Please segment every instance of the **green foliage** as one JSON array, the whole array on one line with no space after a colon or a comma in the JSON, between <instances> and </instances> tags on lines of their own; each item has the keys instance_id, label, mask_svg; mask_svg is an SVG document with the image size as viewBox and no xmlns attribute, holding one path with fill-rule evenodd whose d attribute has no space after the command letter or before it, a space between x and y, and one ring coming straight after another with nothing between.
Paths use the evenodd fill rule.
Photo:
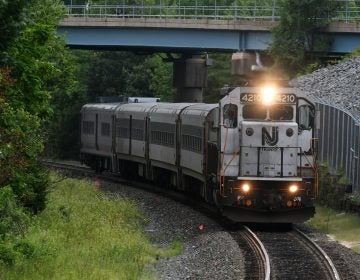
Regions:
<instances>
[{"instance_id":1,"label":"green foliage","mask_svg":"<svg viewBox=\"0 0 360 280\"><path fill-rule=\"evenodd\" d=\"M10 265L18 255L31 255L31 245L23 242L19 236L25 233L31 213L37 213L44 209L48 176L38 162L39 156L43 149L44 134L43 136L42 126L49 117L52 111L49 106L50 95L61 87L66 87L62 65L67 61L63 56L65 45L64 40L57 35L56 26L63 12L61 1L43 0L15 1L0 1L0 145L0 194L1 198L0 211L0 228L2 261Z\"/></svg>"},{"instance_id":2,"label":"green foliage","mask_svg":"<svg viewBox=\"0 0 360 280\"><path fill-rule=\"evenodd\" d=\"M11 188L7 186L0 189L0 240L3 241L10 235L23 235L27 227L29 221L28 217L22 208L18 206Z\"/></svg>"},{"instance_id":3,"label":"green foliage","mask_svg":"<svg viewBox=\"0 0 360 280\"><path fill-rule=\"evenodd\" d=\"M172 256L181 252L181 243L175 240L169 249L162 249L152 246L142 230L147 221L131 201L114 197L112 193L110 198L103 193L96 187L88 182L70 179L66 179L52 186L52 190L49 195L49 205L41 214L34 218L29 230L24 239L11 246L0 244L0 253L5 251L3 265L0 260L0 275L8 279L138 279L147 274L144 267L159 258ZM58 182L59 177L51 177Z\"/></svg>"},{"instance_id":4,"label":"green foliage","mask_svg":"<svg viewBox=\"0 0 360 280\"><path fill-rule=\"evenodd\" d=\"M360 192L356 192L356 194L355 192L351 199L355 204L360 205Z\"/></svg>"},{"instance_id":5,"label":"green foliage","mask_svg":"<svg viewBox=\"0 0 360 280\"><path fill-rule=\"evenodd\" d=\"M17 108L22 108L33 115L37 116L43 121L51 115L51 109L49 108L50 90L57 86L57 77L63 75L59 57L64 52L65 42L57 33L56 28L56 24L59 19L62 12L62 6L55 1L49 0L33 0L32 6L27 9L26 27L22 33L12 43L9 50L10 62L8 66L11 68L12 75L15 82L12 88L5 93L8 101L11 105Z\"/></svg>"},{"instance_id":6,"label":"green foliage","mask_svg":"<svg viewBox=\"0 0 360 280\"><path fill-rule=\"evenodd\" d=\"M343 60L348 60L354 57L356 57L360 56L360 48L357 48L356 50L351 53L347 54L344 58ZM360 6L360 3L359 4Z\"/></svg>"},{"instance_id":7,"label":"green foliage","mask_svg":"<svg viewBox=\"0 0 360 280\"><path fill-rule=\"evenodd\" d=\"M155 96L160 97L162 101L171 101L173 97L172 80L172 63L164 63L159 55L137 55L125 52L112 52L82 51L76 50L68 53L62 53L63 60L60 60L63 69L57 80L52 84L57 85L57 89L51 89L51 98L50 102L53 113L53 116L46 126L46 131L48 138L48 143L45 151L47 156L65 158L77 158L79 151L79 113L82 105L89 102L96 102L98 96L146 96L151 97Z\"/></svg>"},{"instance_id":8,"label":"green foliage","mask_svg":"<svg viewBox=\"0 0 360 280\"><path fill-rule=\"evenodd\" d=\"M25 24L24 21L24 9L28 6L26 5L31 5L32 1L24 0L13 0L9 1L0 1L0 63L4 58L2 52L6 50L9 45L23 28Z\"/></svg>"},{"instance_id":9,"label":"green foliage","mask_svg":"<svg viewBox=\"0 0 360 280\"><path fill-rule=\"evenodd\" d=\"M219 101L220 97L220 89L225 85L233 86L235 81L233 76L231 78L231 54L213 54L209 57L213 60L213 65L208 68L208 83L205 95L204 96L204 101L208 103L215 103Z\"/></svg>"},{"instance_id":10,"label":"green foliage","mask_svg":"<svg viewBox=\"0 0 360 280\"><path fill-rule=\"evenodd\" d=\"M314 218L307 222L310 225L330 235L342 243L342 241L346 242L346 245L356 252L360 253L360 218L358 214L340 213L333 210L334 209L318 206L316 208L316 213Z\"/></svg>"},{"instance_id":11,"label":"green foliage","mask_svg":"<svg viewBox=\"0 0 360 280\"><path fill-rule=\"evenodd\" d=\"M45 150L46 157L75 158L79 151L78 140L79 122L79 113L82 105L86 103L85 86L81 81L82 69L78 61L82 58L74 55L69 51L60 50L57 56L52 57L57 61L56 63L59 67L58 75L54 78L49 87L51 97L50 102L50 106L53 113L51 117L45 125L45 130L47 137L47 144Z\"/></svg>"},{"instance_id":12,"label":"green foliage","mask_svg":"<svg viewBox=\"0 0 360 280\"><path fill-rule=\"evenodd\" d=\"M142 56L124 52L91 52L89 58L89 64L86 82L87 88L88 100L95 101L97 96L110 96L119 95L126 96L155 96L155 92L153 90L159 89L159 82L165 79L169 79L168 70L164 68L158 71L159 67L161 67L159 58L154 58L150 56ZM159 77L159 75L165 74L166 76ZM155 78L161 78L157 81L154 81Z\"/></svg>"},{"instance_id":13,"label":"green foliage","mask_svg":"<svg viewBox=\"0 0 360 280\"><path fill-rule=\"evenodd\" d=\"M306 1L290 0L282 0L279 2L280 8L280 23L272 30L274 39L270 49L270 54L274 57L277 64L280 67L291 77L304 71L309 63L316 63L317 59L314 53L323 51L331 42L323 35L319 35L319 31L327 25L329 20L339 7L338 2L325 0L310 0Z\"/></svg>"},{"instance_id":14,"label":"green foliage","mask_svg":"<svg viewBox=\"0 0 360 280\"><path fill-rule=\"evenodd\" d=\"M18 254L30 254L31 246L25 242L21 241L17 241L18 236L24 236L30 222L29 216L25 213L23 207L19 206L11 187L9 185L4 187L0 188L0 265L2 263L6 265L13 265Z\"/></svg>"},{"instance_id":15,"label":"green foliage","mask_svg":"<svg viewBox=\"0 0 360 280\"><path fill-rule=\"evenodd\" d=\"M149 86L150 93L151 91L155 97L160 97L161 101L172 101L175 95L175 91L172 86L173 74L173 67L172 63L165 63L162 58L162 57L158 55L154 55L146 60L146 64L148 67L150 81Z\"/></svg>"},{"instance_id":16,"label":"green foliage","mask_svg":"<svg viewBox=\"0 0 360 280\"><path fill-rule=\"evenodd\" d=\"M321 163L319 170L319 195L317 201L322 205L338 210L348 210L345 208L349 207L347 204L347 198L346 189L349 184L350 186L350 181L346 177L345 170L341 168L337 170L336 175L330 175L328 163Z\"/></svg>"},{"instance_id":17,"label":"green foliage","mask_svg":"<svg viewBox=\"0 0 360 280\"><path fill-rule=\"evenodd\" d=\"M47 176L37 163L38 156L43 147L39 119L31 114L21 109L14 110L10 105L0 98L0 105L2 113L0 120L0 187L7 185L11 187L19 202L24 206L28 208L35 213L43 209L45 204L45 197L47 180Z\"/></svg>"}]
</instances>

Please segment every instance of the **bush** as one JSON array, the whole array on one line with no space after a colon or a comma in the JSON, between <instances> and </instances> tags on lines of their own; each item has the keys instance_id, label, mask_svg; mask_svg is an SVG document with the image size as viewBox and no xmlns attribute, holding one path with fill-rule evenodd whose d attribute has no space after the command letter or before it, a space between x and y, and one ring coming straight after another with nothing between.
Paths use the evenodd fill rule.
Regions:
<instances>
[{"instance_id":1,"label":"bush","mask_svg":"<svg viewBox=\"0 0 360 280\"><path fill-rule=\"evenodd\" d=\"M348 202L347 195L348 187L350 183L348 179L346 178L344 169L340 168L336 173L336 175L332 175L329 171L329 167L327 163L321 163L319 170L319 194L317 200L321 205L327 206L336 210L348 210Z\"/></svg>"},{"instance_id":2,"label":"bush","mask_svg":"<svg viewBox=\"0 0 360 280\"><path fill-rule=\"evenodd\" d=\"M0 264L1 262L4 263L6 265L12 265L14 264L16 255L13 249L10 247L6 245L0 241Z\"/></svg>"},{"instance_id":3,"label":"bush","mask_svg":"<svg viewBox=\"0 0 360 280\"><path fill-rule=\"evenodd\" d=\"M9 236L23 235L24 234L29 223L29 216L24 212L23 208L18 206L11 188L7 186L0 189L0 239L5 240Z\"/></svg>"},{"instance_id":4,"label":"bush","mask_svg":"<svg viewBox=\"0 0 360 280\"><path fill-rule=\"evenodd\" d=\"M9 266L14 264L18 254L21 254L27 257L31 256L34 250L30 244L21 239L24 235L30 223L30 218L26 212L25 212L23 207L19 206L15 198L15 196L10 186L0 188L0 263L3 263Z\"/></svg>"}]
</instances>

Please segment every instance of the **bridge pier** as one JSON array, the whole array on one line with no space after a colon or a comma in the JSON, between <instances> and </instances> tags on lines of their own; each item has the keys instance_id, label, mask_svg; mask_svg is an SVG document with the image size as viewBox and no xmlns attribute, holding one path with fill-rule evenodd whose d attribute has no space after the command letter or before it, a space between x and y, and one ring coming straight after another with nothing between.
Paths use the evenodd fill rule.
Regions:
<instances>
[{"instance_id":1,"label":"bridge pier","mask_svg":"<svg viewBox=\"0 0 360 280\"><path fill-rule=\"evenodd\" d=\"M175 102L188 102L201 103L203 100L203 91L207 84L207 72L208 60L195 55L193 56L184 56L179 59L174 61L173 70L173 84L176 89Z\"/></svg>"}]
</instances>

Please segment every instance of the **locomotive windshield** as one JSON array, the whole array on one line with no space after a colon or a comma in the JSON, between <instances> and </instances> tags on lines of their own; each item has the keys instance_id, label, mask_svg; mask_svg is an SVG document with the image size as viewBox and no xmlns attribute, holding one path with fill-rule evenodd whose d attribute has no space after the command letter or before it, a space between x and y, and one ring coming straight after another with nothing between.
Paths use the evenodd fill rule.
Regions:
<instances>
[{"instance_id":1,"label":"locomotive windshield","mask_svg":"<svg viewBox=\"0 0 360 280\"><path fill-rule=\"evenodd\" d=\"M248 104L243 106L243 118L246 120L272 120L276 121L281 120L285 121L292 120L294 116L294 110L292 106L288 105L278 105L269 107L253 104Z\"/></svg>"},{"instance_id":2,"label":"locomotive windshield","mask_svg":"<svg viewBox=\"0 0 360 280\"><path fill-rule=\"evenodd\" d=\"M292 120L293 118L293 109L291 106L285 105L278 105L273 107L272 107L269 109L270 113L270 119L273 120Z\"/></svg>"},{"instance_id":3,"label":"locomotive windshield","mask_svg":"<svg viewBox=\"0 0 360 280\"><path fill-rule=\"evenodd\" d=\"M253 104L249 105L245 105L243 108L243 118L249 120L265 120L267 115L267 109L265 106L261 106Z\"/></svg>"}]
</instances>

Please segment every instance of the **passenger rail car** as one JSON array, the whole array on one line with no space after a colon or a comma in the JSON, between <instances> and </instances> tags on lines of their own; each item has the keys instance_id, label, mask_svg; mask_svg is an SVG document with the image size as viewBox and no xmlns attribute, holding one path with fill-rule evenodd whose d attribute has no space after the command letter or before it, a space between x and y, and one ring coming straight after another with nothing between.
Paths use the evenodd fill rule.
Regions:
<instances>
[{"instance_id":1,"label":"passenger rail car","mask_svg":"<svg viewBox=\"0 0 360 280\"><path fill-rule=\"evenodd\" d=\"M315 111L313 104L304 98L297 96L293 88L273 87L239 87L232 90L216 104L182 103L87 104L82 107L81 142L81 158L84 163L99 171L108 170L130 177L141 177L170 188L175 188L188 194L201 196L206 202L213 204L226 216L235 221L277 223L303 222L314 215L313 199L316 193L316 173L314 127Z\"/></svg>"}]
</instances>

